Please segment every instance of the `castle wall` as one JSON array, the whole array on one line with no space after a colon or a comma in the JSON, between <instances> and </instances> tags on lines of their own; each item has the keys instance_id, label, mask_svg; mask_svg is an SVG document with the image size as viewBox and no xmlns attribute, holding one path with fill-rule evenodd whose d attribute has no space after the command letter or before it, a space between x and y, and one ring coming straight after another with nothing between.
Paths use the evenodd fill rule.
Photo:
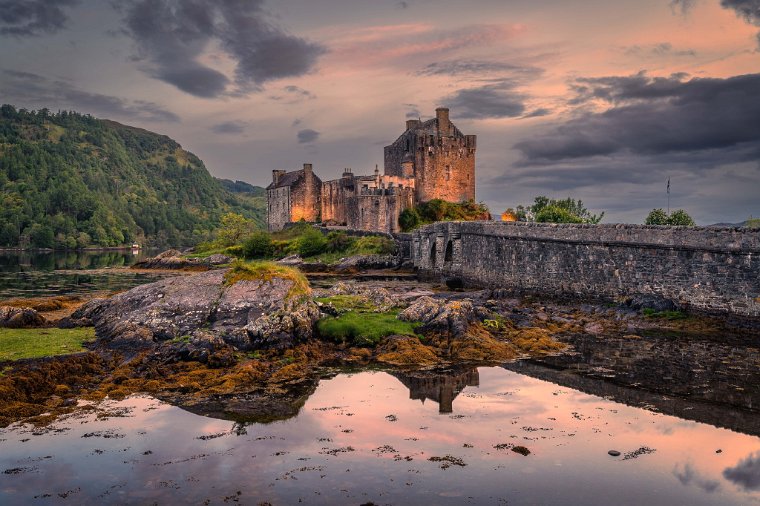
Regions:
<instances>
[{"instance_id":1,"label":"castle wall","mask_svg":"<svg viewBox=\"0 0 760 506\"><path fill-rule=\"evenodd\" d=\"M413 206L414 202L413 188L406 188L400 189L396 188L392 191L367 191L348 198L346 207L347 215L347 225L351 229L392 233L399 232L398 218L403 210Z\"/></svg>"},{"instance_id":2,"label":"castle wall","mask_svg":"<svg viewBox=\"0 0 760 506\"><path fill-rule=\"evenodd\" d=\"M479 222L449 222L426 225L412 234L412 256L414 264L421 272L429 275L459 277L471 284L520 292L530 292L547 295L570 295L616 299L642 294L655 295L672 301L681 307L716 313L728 313L754 317L760 316L760 230L728 228L693 228L632 225L585 225Z\"/></svg>"},{"instance_id":3,"label":"castle wall","mask_svg":"<svg viewBox=\"0 0 760 506\"><path fill-rule=\"evenodd\" d=\"M280 187L278 188L267 189L267 222L269 231L277 231L282 229L290 220L290 187Z\"/></svg>"},{"instance_id":4,"label":"castle wall","mask_svg":"<svg viewBox=\"0 0 760 506\"><path fill-rule=\"evenodd\" d=\"M324 223L331 223L339 225L343 225L347 223L346 206L348 197L354 195L354 185L353 178L340 178L342 179L327 181L323 182L321 193L321 218Z\"/></svg>"}]
</instances>

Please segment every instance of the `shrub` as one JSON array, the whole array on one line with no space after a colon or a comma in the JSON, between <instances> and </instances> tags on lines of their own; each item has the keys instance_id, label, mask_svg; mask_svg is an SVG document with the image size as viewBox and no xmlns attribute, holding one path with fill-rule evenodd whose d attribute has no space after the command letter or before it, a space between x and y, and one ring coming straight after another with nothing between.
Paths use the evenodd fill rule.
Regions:
<instances>
[{"instance_id":1,"label":"shrub","mask_svg":"<svg viewBox=\"0 0 760 506\"><path fill-rule=\"evenodd\" d=\"M688 213L681 209L674 211L669 215L662 208L658 208L652 210L647 217L644 224L651 225L689 226L695 226L695 222Z\"/></svg>"},{"instance_id":2,"label":"shrub","mask_svg":"<svg viewBox=\"0 0 760 506\"><path fill-rule=\"evenodd\" d=\"M304 258L309 257L316 256L326 252L328 244L327 237L319 231L310 227L309 229L305 230L297 240L297 250L300 256Z\"/></svg>"},{"instance_id":3,"label":"shrub","mask_svg":"<svg viewBox=\"0 0 760 506\"><path fill-rule=\"evenodd\" d=\"M668 216L664 209L659 208L651 210L645 221L645 225L668 225Z\"/></svg>"},{"instance_id":4,"label":"shrub","mask_svg":"<svg viewBox=\"0 0 760 506\"><path fill-rule=\"evenodd\" d=\"M345 232L339 231L332 231L327 234L327 251L333 253L343 252L346 251L353 246L355 239L348 236Z\"/></svg>"},{"instance_id":5,"label":"shrub","mask_svg":"<svg viewBox=\"0 0 760 506\"><path fill-rule=\"evenodd\" d=\"M396 245L394 241L386 237L380 236L367 236L359 238L355 241L351 251L355 254L373 254L384 255L393 254L396 249Z\"/></svg>"},{"instance_id":6,"label":"shrub","mask_svg":"<svg viewBox=\"0 0 760 506\"><path fill-rule=\"evenodd\" d=\"M272 239L269 233L261 231L258 231L249 236L243 243L242 248L242 253L245 258L252 259L268 258L272 256L274 249Z\"/></svg>"},{"instance_id":7,"label":"shrub","mask_svg":"<svg viewBox=\"0 0 760 506\"><path fill-rule=\"evenodd\" d=\"M562 207L551 205L544 208L536 214L535 221L541 223L583 223L584 221L582 218L572 213L568 210Z\"/></svg>"}]
</instances>

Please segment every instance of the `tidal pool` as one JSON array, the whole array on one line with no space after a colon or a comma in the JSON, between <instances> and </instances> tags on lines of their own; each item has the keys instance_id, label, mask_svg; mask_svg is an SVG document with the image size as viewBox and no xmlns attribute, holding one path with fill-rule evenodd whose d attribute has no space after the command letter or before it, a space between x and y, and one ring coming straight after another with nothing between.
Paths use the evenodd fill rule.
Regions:
<instances>
[{"instance_id":1,"label":"tidal pool","mask_svg":"<svg viewBox=\"0 0 760 506\"><path fill-rule=\"evenodd\" d=\"M243 423L200 416L143 395L104 403L61 419L41 430L19 424L0 431L0 504L101 504L105 503L284 504L560 504L735 505L760 504L760 437L622 404L496 366L429 374L371 371L344 373L322 380L294 418L267 424ZM609 456L608 450L619 450L620 456Z\"/></svg>"}]
</instances>

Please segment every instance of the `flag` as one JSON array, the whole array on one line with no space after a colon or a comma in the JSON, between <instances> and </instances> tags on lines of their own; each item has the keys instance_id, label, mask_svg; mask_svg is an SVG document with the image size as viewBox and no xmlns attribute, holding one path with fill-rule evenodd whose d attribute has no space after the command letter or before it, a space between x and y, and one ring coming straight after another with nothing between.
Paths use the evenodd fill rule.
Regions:
<instances>
[{"instance_id":1,"label":"flag","mask_svg":"<svg viewBox=\"0 0 760 506\"><path fill-rule=\"evenodd\" d=\"M668 178L667 187L667 192L669 195L670 191L670 178Z\"/></svg>"}]
</instances>

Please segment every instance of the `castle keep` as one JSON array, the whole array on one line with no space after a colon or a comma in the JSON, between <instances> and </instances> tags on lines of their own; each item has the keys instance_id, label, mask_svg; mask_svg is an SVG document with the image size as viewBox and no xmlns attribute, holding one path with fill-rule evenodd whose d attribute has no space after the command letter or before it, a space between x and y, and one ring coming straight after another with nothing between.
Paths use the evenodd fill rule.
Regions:
<instances>
[{"instance_id":1,"label":"castle keep","mask_svg":"<svg viewBox=\"0 0 760 506\"><path fill-rule=\"evenodd\" d=\"M311 164L305 164L303 169L290 172L274 169L272 183L267 187L268 209L267 217L269 231L280 230L288 223L301 220L313 222L320 221L328 225L343 225L352 229L385 232L399 232L398 219L402 211L418 203L438 199L454 202L475 200L475 162L476 136L464 134L450 122L448 108L437 108L435 118L424 122L417 120L407 120L405 132L392 144L384 148L384 174L376 167L373 175L356 176L347 168L340 179L322 182L313 172Z\"/></svg>"}]
</instances>

